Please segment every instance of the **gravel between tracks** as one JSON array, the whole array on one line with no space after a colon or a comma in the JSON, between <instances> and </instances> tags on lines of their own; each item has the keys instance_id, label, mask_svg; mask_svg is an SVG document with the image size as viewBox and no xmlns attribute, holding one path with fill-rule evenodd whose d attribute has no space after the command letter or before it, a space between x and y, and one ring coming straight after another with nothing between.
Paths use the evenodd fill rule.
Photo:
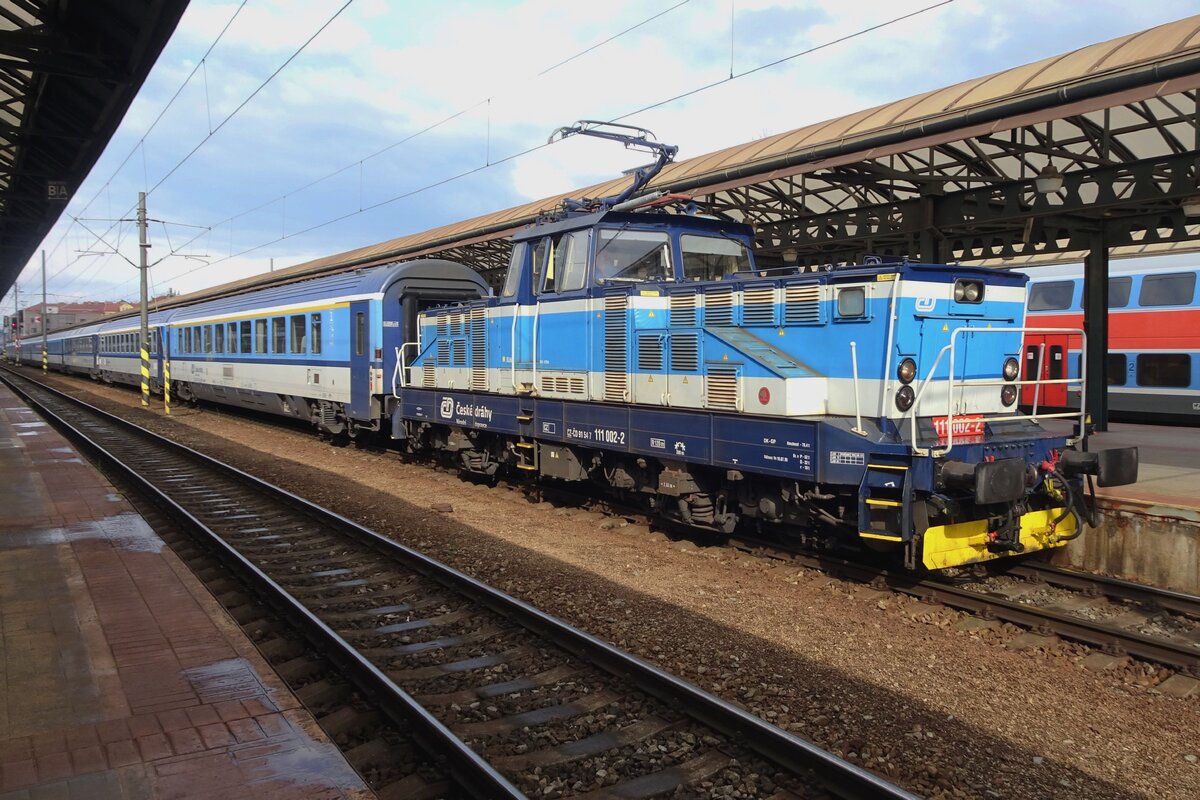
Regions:
<instances>
[{"instance_id":1,"label":"gravel between tracks","mask_svg":"<svg viewBox=\"0 0 1200 800\"><path fill-rule=\"evenodd\" d=\"M640 525L616 523L592 512L531 502L517 492L474 485L428 467L405 464L396 455L332 447L314 435L214 410L179 408L167 419L158 405L146 412L129 391L56 376L49 381L86 400L262 477L427 553L608 640L920 794L937 797L1116 797L1195 798L1200 781L1200 702L1160 696L1151 689L1168 673L1138 663L1097 675L1077 665L1087 650L1071 645L1016 651L1001 646L1019 633L1010 627L970 632L954 630L957 613L892 595L857 589L812 573L719 548L670 541ZM430 510L433 503L452 505L451 514Z\"/></svg>"}]
</instances>

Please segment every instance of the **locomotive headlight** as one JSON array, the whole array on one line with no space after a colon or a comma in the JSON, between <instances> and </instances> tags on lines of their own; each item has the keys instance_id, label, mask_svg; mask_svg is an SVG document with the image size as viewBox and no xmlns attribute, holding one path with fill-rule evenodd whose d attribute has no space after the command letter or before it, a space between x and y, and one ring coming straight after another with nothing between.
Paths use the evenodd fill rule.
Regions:
<instances>
[{"instance_id":1,"label":"locomotive headlight","mask_svg":"<svg viewBox=\"0 0 1200 800\"><path fill-rule=\"evenodd\" d=\"M910 358L905 358L899 364L897 370L897 378L904 384L908 384L912 382L916 374L916 365L914 360Z\"/></svg>"},{"instance_id":2,"label":"locomotive headlight","mask_svg":"<svg viewBox=\"0 0 1200 800\"><path fill-rule=\"evenodd\" d=\"M1018 377L1019 371L1019 362L1014 358L1010 357L1005 360L1003 367L1003 378L1007 381L1013 381Z\"/></svg>"},{"instance_id":3,"label":"locomotive headlight","mask_svg":"<svg viewBox=\"0 0 1200 800\"><path fill-rule=\"evenodd\" d=\"M895 403L898 410L904 412L911 408L915 399L915 393L912 387L908 385L903 385L897 392L895 398Z\"/></svg>"},{"instance_id":4,"label":"locomotive headlight","mask_svg":"<svg viewBox=\"0 0 1200 800\"><path fill-rule=\"evenodd\" d=\"M978 303L982 302L984 291L984 287L982 282L973 280L956 280L954 287L954 298L956 302L965 303Z\"/></svg>"},{"instance_id":5,"label":"locomotive headlight","mask_svg":"<svg viewBox=\"0 0 1200 800\"><path fill-rule=\"evenodd\" d=\"M1006 385L1002 387L1001 394L1001 399L1004 406L1009 407L1015 403L1017 398L1017 390L1015 386L1011 385Z\"/></svg>"}]
</instances>

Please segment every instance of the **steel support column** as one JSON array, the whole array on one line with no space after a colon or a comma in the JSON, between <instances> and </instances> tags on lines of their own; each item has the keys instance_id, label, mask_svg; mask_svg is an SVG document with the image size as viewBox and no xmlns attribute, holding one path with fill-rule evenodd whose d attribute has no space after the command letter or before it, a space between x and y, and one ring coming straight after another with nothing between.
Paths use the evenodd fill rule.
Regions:
<instances>
[{"instance_id":1,"label":"steel support column","mask_svg":"<svg viewBox=\"0 0 1200 800\"><path fill-rule=\"evenodd\" d=\"M1109 256L1106 229L1102 226L1091 234L1091 247L1085 262L1085 274L1083 291L1084 317L1084 329L1087 335L1086 354L1086 387L1085 408L1097 431L1107 430L1108 418L1107 378L1108 326L1108 297L1109 293L1108 274Z\"/></svg>"}]
</instances>

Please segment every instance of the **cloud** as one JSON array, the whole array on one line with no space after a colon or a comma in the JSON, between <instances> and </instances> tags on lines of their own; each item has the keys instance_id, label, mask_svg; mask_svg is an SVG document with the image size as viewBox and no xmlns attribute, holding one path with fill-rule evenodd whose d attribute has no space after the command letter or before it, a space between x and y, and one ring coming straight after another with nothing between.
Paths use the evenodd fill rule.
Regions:
<instances>
[{"instance_id":1,"label":"cloud","mask_svg":"<svg viewBox=\"0 0 1200 800\"><path fill-rule=\"evenodd\" d=\"M155 279L185 291L264 269L270 256L289 264L449 223L610 178L650 157L579 137L541 148L551 130L579 119L615 119L711 83L711 88L635 114L623 121L644 126L689 158L1066 51L1191 14L1189 3L1050 0L1020 3L957 2L730 81L730 65L739 74L925 7L931 0L736 0L731 26L729 0L696 0L671 10L678 0L612 0L602 4L553 1L403 3L357 0L214 136L211 129L243 103L340 5L319 0L256 0L246 6L149 136L138 142L229 20L237 3L194 0L111 144L68 208L69 213L102 220L118 218L198 145L195 155L150 194L151 217L213 228L204 243L227 262L197 271L173 259L155 270ZM66 216L47 239L52 273L65 292L112 292L129 280L119 260L105 265L79 254L95 242ZM662 16L574 58L578 54L661 12ZM136 251L127 230L120 247L132 259ZM101 231L115 223L88 223Z\"/></svg>"}]
</instances>

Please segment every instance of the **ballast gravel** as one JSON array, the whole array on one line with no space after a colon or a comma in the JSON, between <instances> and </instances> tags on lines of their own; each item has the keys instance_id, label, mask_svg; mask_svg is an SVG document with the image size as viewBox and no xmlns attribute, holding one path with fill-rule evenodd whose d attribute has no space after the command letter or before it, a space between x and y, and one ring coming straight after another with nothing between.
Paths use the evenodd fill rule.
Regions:
<instances>
[{"instance_id":1,"label":"ballast gravel","mask_svg":"<svg viewBox=\"0 0 1200 800\"><path fill-rule=\"evenodd\" d=\"M1100 673L1079 665L1092 650L1052 640L1015 650L1020 630L1007 625L960 631L958 612L839 581L810 571L717 547L674 541L641 525L528 499L522 492L476 484L428 466L404 463L396 454L332 447L310 432L208 409L178 408L166 419L159 405L145 412L132 392L55 375L50 381L86 400L284 487L475 576L605 639L923 796L954 798L1194 798L1200 795L1200 698L1169 698L1152 688L1171 674L1151 665L1127 661Z\"/></svg>"}]
</instances>

